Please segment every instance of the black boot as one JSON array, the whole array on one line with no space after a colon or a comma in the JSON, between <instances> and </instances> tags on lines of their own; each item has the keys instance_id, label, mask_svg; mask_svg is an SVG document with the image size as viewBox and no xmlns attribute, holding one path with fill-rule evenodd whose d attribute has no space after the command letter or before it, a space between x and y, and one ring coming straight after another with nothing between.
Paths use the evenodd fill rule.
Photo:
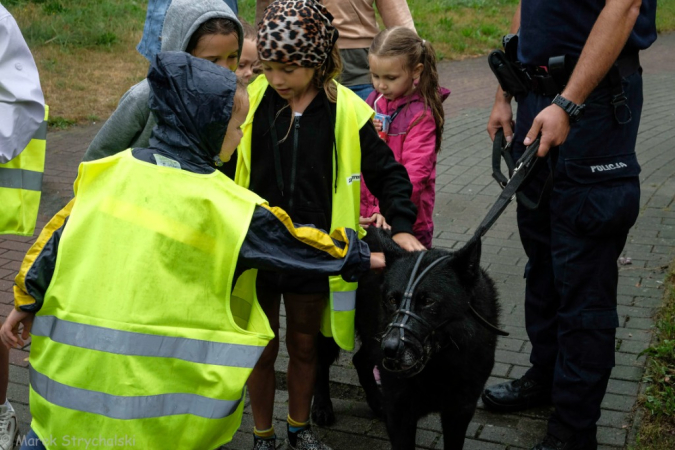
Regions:
<instances>
[{"instance_id":1,"label":"black boot","mask_svg":"<svg viewBox=\"0 0 675 450\"><path fill-rule=\"evenodd\" d=\"M547 434L542 442L534 446L531 450L597 450L597 442L594 438L591 442L584 444L574 439L567 441L563 441L550 434Z\"/></svg>"},{"instance_id":2,"label":"black boot","mask_svg":"<svg viewBox=\"0 0 675 450\"><path fill-rule=\"evenodd\" d=\"M526 377L523 377L519 379L499 384L486 388L482 395L482 399L487 409L499 412L512 412L525 410L537 406L551 403L551 388L531 379Z\"/></svg>"}]
</instances>

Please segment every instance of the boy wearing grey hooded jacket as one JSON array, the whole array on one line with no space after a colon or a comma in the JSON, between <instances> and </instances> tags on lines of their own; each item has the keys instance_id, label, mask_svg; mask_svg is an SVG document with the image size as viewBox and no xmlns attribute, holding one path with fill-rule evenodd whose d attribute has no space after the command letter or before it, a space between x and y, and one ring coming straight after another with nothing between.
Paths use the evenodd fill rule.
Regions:
<instances>
[{"instance_id":1,"label":"boy wearing grey hooded jacket","mask_svg":"<svg viewBox=\"0 0 675 450\"><path fill-rule=\"evenodd\" d=\"M148 101L150 89L146 78L129 89L122 97L116 109L97 134L84 155L83 161L94 160L110 156L128 148L147 147L152 130L156 123L150 112ZM243 29L235 14L222 0L173 0L166 14L162 30L161 51L186 51L192 36L203 24L211 19L223 18L233 22L237 33L240 53L243 42Z\"/></svg>"}]
</instances>

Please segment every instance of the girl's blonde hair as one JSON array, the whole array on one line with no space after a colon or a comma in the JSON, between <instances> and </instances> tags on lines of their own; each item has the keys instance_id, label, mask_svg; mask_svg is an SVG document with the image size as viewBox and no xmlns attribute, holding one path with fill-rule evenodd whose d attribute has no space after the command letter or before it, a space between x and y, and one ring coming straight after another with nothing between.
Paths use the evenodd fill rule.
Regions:
<instances>
[{"instance_id":1,"label":"girl's blonde hair","mask_svg":"<svg viewBox=\"0 0 675 450\"><path fill-rule=\"evenodd\" d=\"M317 88L324 90L328 98L332 103L336 103L337 99L337 87L335 80L342 71L342 62L337 44L336 43L321 67L315 70L313 81Z\"/></svg>"},{"instance_id":2,"label":"girl's blonde hair","mask_svg":"<svg viewBox=\"0 0 675 450\"><path fill-rule=\"evenodd\" d=\"M444 113L441 96L439 90L438 76L435 51L429 42L421 38L413 31L407 28L399 26L384 30L376 36L370 47L369 54L380 57L402 57L407 71L412 72L417 65L421 63L423 68L416 90L420 93L426 108L432 112L436 126L436 153L440 152L440 148L444 125Z\"/></svg>"}]
</instances>

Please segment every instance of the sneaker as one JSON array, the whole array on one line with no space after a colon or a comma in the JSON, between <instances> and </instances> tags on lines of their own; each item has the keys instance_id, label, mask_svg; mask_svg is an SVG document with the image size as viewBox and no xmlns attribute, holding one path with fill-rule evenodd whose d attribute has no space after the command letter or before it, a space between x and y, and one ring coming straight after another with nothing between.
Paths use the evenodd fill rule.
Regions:
<instances>
[{"instance_id":1,"label":"sneaker","mask_svg":"<svg viewBox=\"0 0 675 450\"><path fill-rule=\"evenodd\" d=\"M261 438L255 435L254 436L254 443L253 450L274 450L276 447L276 436L266 439Z\"/></svg>"},{"instance_id":2,"label":"sneaker","mask_svg":"<svg viewBox=\"0 0 675 450\"><path fill-rule=\"evenodd\" d=\"M296 433L296 446L291 445L289 440L286 441L289 449L294 450L332 450L330 447L320 442L319 438L316 436L310 427L308 427Z\"/></svg>"},{"instance_id":3,"label":"sneaker","mask_svg":"<svg viewBox=\"0 0 675 450\"><path fill-rule=\"evenodd\" d=\"M9 450L13 449L16 436L18 431L16 414L9 401L6 401L4 405L0 405L0 450Z\"/></svg>"}]
</instances>

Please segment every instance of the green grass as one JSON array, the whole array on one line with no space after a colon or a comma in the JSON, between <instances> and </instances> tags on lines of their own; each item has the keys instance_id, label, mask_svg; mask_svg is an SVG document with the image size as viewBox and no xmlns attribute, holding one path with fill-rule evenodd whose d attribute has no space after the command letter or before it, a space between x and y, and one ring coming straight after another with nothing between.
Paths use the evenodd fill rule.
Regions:
<instances>
[{"instance_id":1,"label":"green grass","mask_svg":"<svg viewBox=\"0 0 675 450\"><path fill-rule=\"evenodd\" d=\"M147 62L135 50L135 46L141 38L147 1L117 0L3 0L3 4L15 17L32 52L40 74L42 88L47 102L50 106L50 125L52 129L65 129L77 123L90 123L89 116L107 117L114 109L123 93L133 84L141 80L147 71Z\"/></svg>"},{"instance_id":2,"label":"green grass","mask_svg":"<svg viewBox=\"0 0 675 450\"><path fill-rule=\"evenodd\" d=\"M142 31L147 3L142 1L118 0L95 1L89 0L11 0L8 4L10 10L18 15L17 20L23 21L22 32L30 47L52 43L71 50L79 48L108 48L123 41L123 37Z\"/></svg>"},{"instance_id":3,"label":"green grass","mask_svg":"<svg viewBox=\"0 0 675 450\"><path fill-rule=\"evenodd\" d=\"M147 62L136 52L135 47L141 37L148 0L2 0L2 4L13 14L19 24L37 63L45 96L55 118L52 122L54 126L67 127L69 123L91 123L90 116L106 118L114 109L122 94L133 84L141 80L147 71ZM507 32L519 0L407 0L419 34L433 44L439 59L460 59L484 54L500 46L501 36ZM675 0L660 0L658 4L657 25L660 32L675 30ZM240 15L253 24L255 15L255 0L239 0Z\"/></svg>"},{"instance_id":4,"label":"green grass","mask_svg":"<svg viewBox=\"0 0 675 450\"><path fill-rule=\"evenodd\" d=\"M675 0L658 0L656 23L658 32L661 33L675 30Z\"/></svg>"},{"instance_id":5,"label":"green grass","mask_svg":"<svg viewBox=\"0 0 675 450\"><path fill-rule=\"evenodd\" d=\"M644 409L645 417L641 425L637 439L637 444L633 450L672 450L675 446L675 263L671 268L666 281L666 293L663 306L656 318L656 329L653 346L643 352L649 356L646 373L642 381L648 384L644 395L640 399L640 407Z\"/></svg>"}]
</instances>

